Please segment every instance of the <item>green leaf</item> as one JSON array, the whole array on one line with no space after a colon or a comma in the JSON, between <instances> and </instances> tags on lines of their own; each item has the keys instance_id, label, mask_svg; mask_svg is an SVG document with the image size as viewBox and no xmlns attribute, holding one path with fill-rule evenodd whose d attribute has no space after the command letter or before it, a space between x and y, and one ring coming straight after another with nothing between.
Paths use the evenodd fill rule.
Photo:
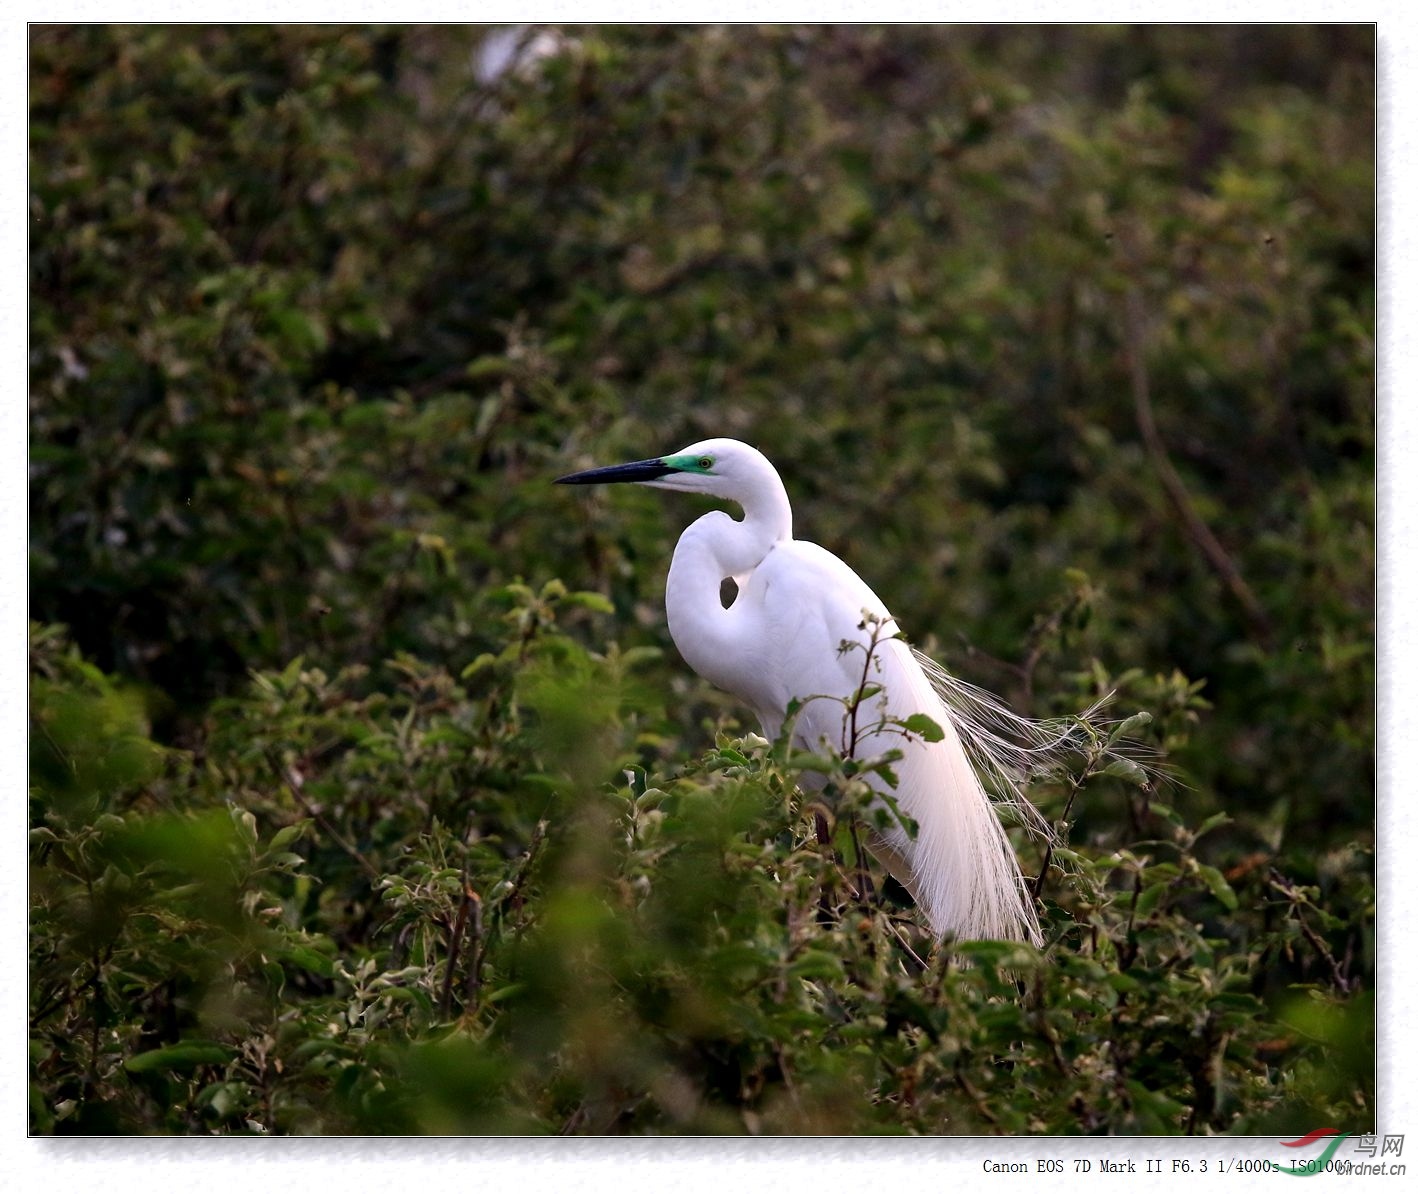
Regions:
<instances>
[{"instance_id":1,"label":"green leaf","mask_svg":"<svg viewBox=\"0 0 1418 1194\"><path fill-rule=\"evenodd\" d=\"M808 979L842 980L845 976L842 961L838 956L823 950L807 949L788 966L787 973L793 977Z\"/></svg>"},{"instance_id":2,"label":"green leaf","mask_svg":"<svg viewBox=\"0 0 1418 1194\"><path fill-rule=\"evenodd\" d=\"M1141 711L1127 718L1115 727L1109 734L1108 743L1113 744L1119 741L1134 737L1143 728L1151 723L1153 719L1151 712Z\"/></svg>"},{"instance_id":3,"label":"green leaf","mask_svg":"<svg viewBox=\"0 0 1418 1194\"><path fill-rule=\"evenodd\" d=\"M944 737L944 732L940 725L926 714L918 713L909 716L900 723L908 731L920 735L926 742L940 742Z\"/></svg>"},{"instance_id":4,"label":"green leaf","mask_svg":"<svg viewBox=\"0 0 1418 1194\"><path fill-rule=\"evenodd\" d=\"M662 658L663 652L660 648L653 646L637 646L622 651L620 657L622 665L628 669Z\"/></svg>"},{"instance_id":5,"label":"green leaf","mask_svg":"<svg viewBox=\"0 0 1418 1194\"><path fill-rule=\"evenodd\" d=\"M308 818L282 828L275 833L268 844L268 851L280 851L301 837L311 823Z\"/></svg>"},{"instance_id":6,"label":"green leaf","mask_svg":"<svg viewBox=\"0 0 1418 1194\"><path fill-rule=\"evenodd\" d=\"M1149 781L1145 770L1137 763L1130 759L1123 758L1112 761L1100 774L1121 778L1138 786L1147 786Z\"/></svg>"},{"instance_id":7,"label":"green leaf","mask_svg":"<svg viewBox=\"0 0 1418 1194\"><path fill-rule=\"evenodd\" d=\"M564 604L572 606L577 606L606 614L615 614L615 604L608 598L598 592L590 591L576 591L565 595Z\"/></svg>"},{"instance_id":8,"label":"green leaf","mask_svg":"<svg viewBox=\"0 0 1418 1194\"><path fill-rule=\"evenodd\" d=\"M476 379L497 376L510 371L512 364L503 356L483 356L472 361L466 366L465 375L471 379Z\"/></svg>"},{"instance_id":9,"label":"green leaf","mask_svg":"<svg viewBox=\"0 0 1418 1194\"><path fill-rule=\"evenodd\" d=\"M497 664L497 659L493 654L484 652L480 654L470 663L464 667L460 673L460 679L468 679L483 670Z\"/></svg>"},{"instance_id":10,"label":"green leaf","mask_svg":"<svg viewBox=\"0 0 1418 1194\"><path fill-rule=\"evenodd\" d=\"M1199 838L1212 829L1231 823L1232 819L1230 815L1223 811L1214 814L1204 820L1194 833L1194 838Z\"/></svg>"},{"instance_id":11,"label":"green leaf","mask_svg":"<svg viewBox=\"0 0 1418 1194\"><path fill-rule=\"evenodd\" d=\"M1148 811L1176 826L1183 826L1183 818L1169 805L1156 800L1151 800L1148 804Z\"/></svg>"},{"instance_id":12,"label":"green leaf","mask_svg":"<svg viewBox=\"0 0 1418 1194\"><path fill-rule=\"evenodd\" d=\"M1147 887L1138 895L1135 907L1135 916L1140 917L1146 917L1156 906L1169 889L1166 884L1158 883Z\"/></svg>"},{"instance_id":13,"label":"green leaf","mask_svg":"<svg viewBox=\"0 0 1418 1194\"><path fill-rule=\"evenodd\" d=\"M141 1053L130 1058L124 1063L127 1070L134 1073L140 1073L161 1070L189 1070L201 1065L226 1063L235 1055L233 1050L215 1042L193 1040Z\"/></svg>"},{"instance_id":14,"label":"green leaf","mask_svg":"<svg viewBox=\"0 0 1418 1194\"><path fill-rule=\"evenodd\" d=\"M1238 905L1237 896L1220 871L1214 867L1203 864L1198 864L1198 872L1214 896L1229 910L1234 911Z\"/></svg>"},{"instance_id":15,"label":"green leaf","mask_svg":"<svg viewBox=\"0 0 1418 1194\"><path fill-rule=\"evenodd\" d=\"M255 845L258 839L258 830L255 816L248 810L233 806L230 810L231 819L240 838L248 845Z\"/></svg>"},{"instance_id":16,"label":"green leaf","mask_svg":"<svg viewBox=\"0 0 1418 1194\"><path fill-rule=\"evenodd\" d=\"M303 855L295 852L282 852L267 855L265 861L272 867L291 869L302 867L306 861Z\"/></svg>"}]
</instances>

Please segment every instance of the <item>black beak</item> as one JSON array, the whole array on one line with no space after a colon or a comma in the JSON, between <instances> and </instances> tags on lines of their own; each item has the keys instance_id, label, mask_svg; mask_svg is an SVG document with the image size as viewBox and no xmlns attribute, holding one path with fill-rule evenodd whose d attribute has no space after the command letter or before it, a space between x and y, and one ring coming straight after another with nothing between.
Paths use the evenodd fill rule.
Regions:
<instances>
[{"instance_id":1,"label":"black beak","mask_svg":"<svg viewBox=\"0 0 1418 1194\"><path fill-rule=\"evenodd\" d=\"M557 478L555 483L581 485L626 482L642 482L654 480L676 471L662 462L658 457L629 463L586 470Z\"/></svg>"}]
</instances>

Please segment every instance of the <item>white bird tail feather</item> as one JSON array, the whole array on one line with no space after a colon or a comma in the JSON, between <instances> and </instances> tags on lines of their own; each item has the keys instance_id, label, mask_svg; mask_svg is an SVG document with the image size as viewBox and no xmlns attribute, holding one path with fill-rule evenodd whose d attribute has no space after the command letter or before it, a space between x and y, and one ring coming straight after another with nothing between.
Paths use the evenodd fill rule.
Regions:
<instances>
[{"instance_id":1,"label":"white bird tail feather","mask_svg":"<svg viewBox=\"0 0 1418 1194\"><path fill-rule=\"evenodd\" d=\"M952 717L971 762L989 786L996 806L1007 810L1033 834L1051 839L1054 829L1026 797L1025 788L1036 780L1065 773L1067 760L1088 748L1090 741L1084 724L1111 725L1097 717L1113 698L1110 692L1073 718L1030 719L1017 714L992 693L952 675L930 657L913 648L914 655L935 692Z\"/></svg>"},{"instance_id":2,"label":"white bird tail feather","mask_svg":"<svg viewBox=\"0 0 1418 1194\"><path fill-rule=\"evenodd\" d=\"M901 827L884 833L885 860L909 868L908 884L939 938L950 934L959 939L1021 939L1037 944L1042 940L1032 895L1000 819L1001 811L1039 838L1052 842L1054 830L1024 794L1031 781L1064 771L1067 758L1085 750L1090 740L1081 722L1091 719L1107 701L1099 701L1075 719L1032 720L1014 713L992 694L951 675L928 657L896 640L879 651L878 678L887 696L887 717L899 719L923 712L939 725L945 736L939 743L885 738L880 748L898 747L904 751L893 796L902 812L918 824L914 841ZM875 728L872 739L890 733L890 725Z\"/></svg>"},{"instance_id":3,"label":"white bird tail feather","mask_svg":"<svg viewBox=\"0 0 1418 1194\"><path fill-rule=\"evenodd\" d=\"M893 796L901 812L918 824L914 841L901 826L884 832L884 845L910 867L910 887L939 938L950 934L959 939L1020 939L1038 943L1041 937L1032 899L996 809L976 770L984 759L992 771L1008 762L1002 739L991 741L988 729L982 738L976 718L951 709L905 643L897 640L879 649L879 677L887 702L887 716L899 719L922 712L940 727L945 737L935 744L913 735L902 741L899 728L887 724L872 730L881 749L898 748L903 752ZM1025 822L1037 826L1045 824L1015 785L1011 801Z\"/></svg>"}]
</instances>

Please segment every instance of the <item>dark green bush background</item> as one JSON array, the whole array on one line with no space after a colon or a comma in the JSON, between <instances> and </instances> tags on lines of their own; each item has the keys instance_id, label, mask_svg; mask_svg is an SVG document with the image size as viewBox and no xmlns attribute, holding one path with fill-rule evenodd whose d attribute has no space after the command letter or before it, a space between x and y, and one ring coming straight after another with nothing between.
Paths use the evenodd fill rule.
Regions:
<instances>
[{"instance_id":1,"label":"dark green bush background","mask_svg":"<svg viewBox=\"0 0 1418 1194\"><path fill-rule=\"evenodd\" d=\"M93 27L31 30L32 1116L36 1131L1246 1131L1365 1127L1373 1095L1373 29L1360 27L612 28L525 31L522 63L490 80L473 69L492 32L476 28ZM967 969L927 950L907 911L881 902L817 921L847 883L794 794L794 763L747 740L742 711L686 673L664 631L661 583L676 534L704 503L635 492L571 494L548 483L572 468L665 452L712 433L754 441L775 460L794 499L798 533L839 553L884 594L911 638L1033 715L1066 712L1115 687L1122 713L1144 708L1177 782L1156 792L1093 781L1074 807L1066 871L1045 894L1053 945L1044 960L986 951Z\"/></svg>"}]
</instances>

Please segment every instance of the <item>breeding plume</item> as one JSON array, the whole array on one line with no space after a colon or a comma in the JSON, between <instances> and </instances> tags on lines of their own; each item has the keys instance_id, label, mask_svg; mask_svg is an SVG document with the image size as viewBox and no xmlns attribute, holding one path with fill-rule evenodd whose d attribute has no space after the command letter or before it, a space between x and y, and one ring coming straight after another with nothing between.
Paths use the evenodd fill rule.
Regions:
<instances>
[{"instance_id":1,"label":"breeding plume","mask_svg":"<svg viewBox=\"0 0 1418 1194\"><path fill-rule=\"evenodd\" d=\"M669 630L679 651L696 673L750 705L770 738L777 737L795 700L792 735L807 750L833 749L863 760L899 749L895 788L874 772L868 780L919 827L913 838L895 813L871 843L874 854L910 889L938 937L1039 939L1033 903L982 776L1022 813L1037 818L1017 787L1022 771L1060 745L1059 726L1019 719L987 694L954 679L904 642L882 600L842 560L815 544L793 539L791 506L778 472L758 450L733 439L710 439L675 454L571 474L557 480L565 484L635 483L662 489L713 495L741 506L741 521L720 510L697 519L679 538L665 587ZM943 733L909 732L905 722L922 713ZM720 596L724 579L734 580L738 594L726 609Z\"/></svg>"}]
</instances>

